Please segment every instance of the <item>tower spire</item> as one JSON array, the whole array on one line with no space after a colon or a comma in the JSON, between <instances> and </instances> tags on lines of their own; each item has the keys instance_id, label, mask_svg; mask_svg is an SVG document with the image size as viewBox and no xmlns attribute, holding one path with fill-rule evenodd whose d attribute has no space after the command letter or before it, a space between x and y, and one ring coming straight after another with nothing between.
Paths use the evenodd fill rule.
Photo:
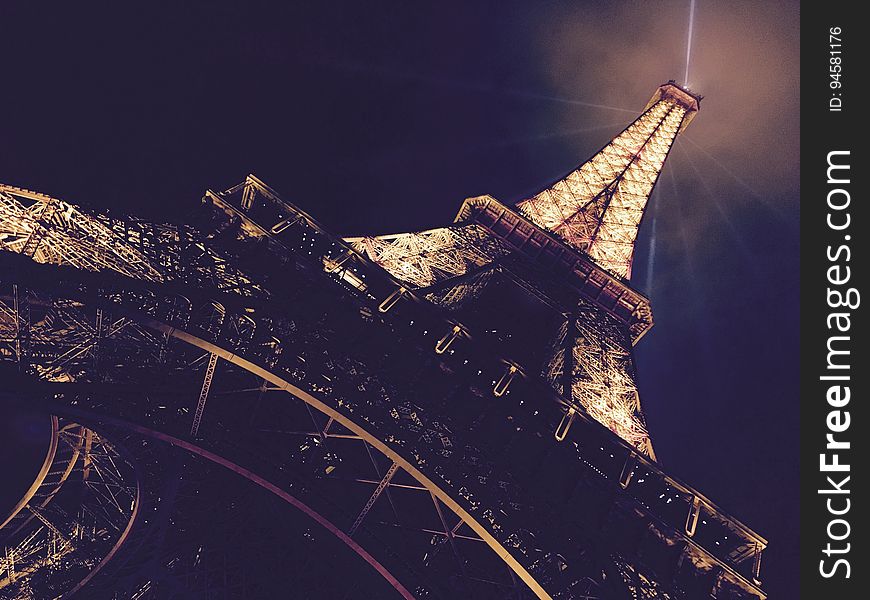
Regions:
<instances>
[{"instance_id":1,"label":"tower spire","mask_svg":"<svg viewBox=\"0 0 870 600\"><path fill-rule=\"evenodd\" d=\"M676 84L672 79L658 88L642 114L599 152L565 177L534 196L518 203L519 210L536 224L553 232L570 244L585 252L603 267L622 277L630 278L635 239L649 197L677 134L685 128L699 110L701 97Z\"/></svg>"}]
</instances>

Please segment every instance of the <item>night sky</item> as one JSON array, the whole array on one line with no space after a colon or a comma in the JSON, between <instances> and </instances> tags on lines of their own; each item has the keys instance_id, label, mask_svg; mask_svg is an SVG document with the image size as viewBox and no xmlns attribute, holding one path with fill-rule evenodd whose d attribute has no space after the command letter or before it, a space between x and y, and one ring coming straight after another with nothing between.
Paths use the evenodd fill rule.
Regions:
<instances>
[{"instance_id":1,"label":"night sky","mask_svg":"<svg viewBox=\"0 0 870 600\"><path fill-rule=\"evenodd\" d=\"M224 2L140 4L141 12L73 3L55 9L5 2L0 9L4 33L0 64L4 85L0 131L0 181L61 197L90 209L136 214L156 220L181 221L207 188L225 189L251 171L338 234L376 234L430 228L450 223L463 198L488 193L509 204L525 198L587 159L640 113L658 84L685 76L689 1L619 2L322 2L245 12ZM799 10L796 2L698 2L688 84L704 96L701 112L671 152L640 233L632 283L652 298L656 326L637 347L641 397L657 453L664 469L692 485L770 540L761 575L772 598L796 598L798 523L798 100ZM4 481L0 512L28 486L41 456L41 427L25 415L5 415L2 423Z\"/></svg>"}]
</instances>

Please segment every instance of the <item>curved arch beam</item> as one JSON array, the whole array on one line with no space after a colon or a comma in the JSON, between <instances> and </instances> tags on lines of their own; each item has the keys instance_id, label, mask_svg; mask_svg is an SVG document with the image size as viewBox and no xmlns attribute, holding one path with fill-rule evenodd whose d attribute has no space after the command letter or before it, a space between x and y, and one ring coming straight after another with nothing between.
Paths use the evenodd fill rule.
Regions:
<instances>
[{"instance_id":1,"label":"curved arch beam","mask_svg":"<svg viewBox=\"0 0 870 600\"><path fill-rule=\"evenodd\" d=\"M50 415L52 426L49 448L42 466L33 483L0 529L8 525L11 530L6 539L11 538L23 530L37 517L41 522L36 525L43 528L43 524L60 535L51 523L41 513L60 491L82 457L87 460L89 450L82 448L86 446L86 436L97 435L95 431L76 422L67 422L61 426L57 415ZM124 528L109 550L96 566L92 569L70 590L64 593L61 598L68 598L88 583L112 558L125 542L136 520L139 508L141 487L137 476L134 495L130 513L124 524ZM52 567L51 558L44 558L26 566L13 577L13 570L9 567L9 577L0 581L0 588L13 583L18 579L29 577L43 567ZM74 446L68 440L70 456L66 457L58 454L61 436L67 432L72 432L76 439ZM49 485L50 490L38 505L38 510L31 502L41 488ZM119 447L116 443L110 442L107 437L99 436L103 445L107 442L111 449L117 452ZM23 522L17 524L12 521L27 508L31 514L24 516ZM47 480L48 473L60 474L57 480ZM126 456L125 461L130 466L130 457Z\"/></svg>"},{"instance_id":2,"label":"curved arch beam","mask_svg":"<svg viewBox=\"0 0 870 600\"><path fill-rule=\"evenodd\" d=\"M44 482L47 475L54 461L56 454L58 445L59 425L57 417L52 415L51 418L51 437L44 461L33 482L23 496L13 508L5 519L0 524L0 532L22 510L30 501Z\"/></svg>"},{"instance_id":3,"label":"curved arch beam","mask_svg":"<svg viewBox=\"0 0 870 600\"><path fill-rule=\"evenodd\" d=\"M425 487L454 512L479 536L540 599L552 600L552 598L536 580L502 544L480 523L446 492L437 485L415 466L385 443L349 418L319 399L272 372L215 344L184 331L147 317L138 317L141 323L162 333L216 355L233 364L240 367L298 398L347 428L400 466Z\"/></svg>"},{"instance_id":4,"label":"curved arch beam","mask_svg":"<svg viewBox=\"0 0 870 600\"><path fill-rule=\"evenodd\" d=\"M285 490L250 470L245 468L230 460L187 440L115 417L93 414L87 411L69 407L62 407L58 412L81 418L97 419L101 422L117 426L170 444L215 463L239 475L272 493L310 517L343 542L369 564L407 600L415 600L415 596L384 566L358 543L321 514Z\"/></svg>"},{"instance_id":5,"label":"curved arch beam","mask_svg":"<svg viewBox=\"0 0 870 600\"><path fill-rule=\"evenodd\" d=\"M80 455L84 441L84 428L76 423L68 423L60 427L56 418L52 417L52 436L46 458L31 487L17 504L6 520L0 526L0 532L16 518L21 515L23 510L29 506L30 502L42 486L52 486L49 492L43 494L44 498L37 506L44 509L54 498L73 471ZM75 446L69 446L70 457L58 456L60 435L76 428L80 429L77 435L78 439ZM31 512L22 516L23 522L17 525L8 532L7 536L12 536L16 534L35 518L35 513ZM48 480L49 474L57 475L56 481Z\"/></svg>"},{"instance_id":6,"label":"curved arch beam","mask_svg":"<svg viewBox=\"0 0 870 600\"><path fill-rule=\"evenodd\" d=\"M136 493L134 501L133 510L127 524L118 539L103 559L71 590L62 595L61 599L71 598L84 587L111 561L127 540L133 527L137 520L140 506L141 494L141 485L137 477L136 486Z\"/></svg>"}]
</instances>

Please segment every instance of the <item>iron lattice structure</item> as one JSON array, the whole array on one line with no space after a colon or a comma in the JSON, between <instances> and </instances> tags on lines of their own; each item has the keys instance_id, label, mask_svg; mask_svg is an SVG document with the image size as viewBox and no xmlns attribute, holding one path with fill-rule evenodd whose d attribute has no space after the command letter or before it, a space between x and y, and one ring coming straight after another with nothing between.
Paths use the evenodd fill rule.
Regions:
<instances>
[{"instance_id":1,"label":"iron lattice structure","mask_svg":"<svg viewBox=\"0 0 870 600\"><path fill-rule=\"evenodd\" d=\"M113 443L93 431L75 423L52 417L50 442L39 476L0 526L5 535L4 554L0 559L0 590L9 598L56 597L82 589L114 554L123 543L139 507L139 489L134 467Z\"/></svg>"},{"instance_id":2,"label":"iron lattice structure","mask_svg":"<svg viewBox=\"0 0 870 600\"><path fill-rule=\"evenodd\" d=\"M619 276L630 278L635 239L647 202L678 132L685 128L699 109L700 98L671 83L660 86L641 116L592 158L562 179L533 197L519 203L518 208L535 223L555 233L572 245L584 251L606 269Z\"/></svg>"},{"instance_id":3,"label":"iron lattice structure","mask_svg":"<svg viewBox=\"0 0 870 600\"><path fill-rule=\"evenodd\" d=\"M309 597L694 599L764 599L758 578L764 539L656 464L638 401L631 348L653 324L648 300L626 283L632 243L647 198L674 136L698 110L698 98L671 83L662 86L641 118L563 182L512 209L488 196L465 200L453 225L418 233L341 239L253 176L224 192L208 191L189 225L175 226L93 215L59 199L0 185L0 355L8 373L7 400L40 405L55 416L54 436L71 428L101 443L54 445L79 449L75 463L66 449L50 459L93 466L114 455L115 485L136 497L113 521L120 535L90 535L73 570L56 552L58 536L83 529L73 516L114 507L113 494L67 494L60 521L27 521L46 541L30 550L18 521L37 494L23 500L0 532L6 551L0 597L45 597L61 587L84 590L88 598L210 598ZM57 468L40 471L31 490L55 489ZM82 467L64 481L94 481L93 467ZM324 578L324 564L342 565L343 576Z\"/></svg>"}]
</instances>

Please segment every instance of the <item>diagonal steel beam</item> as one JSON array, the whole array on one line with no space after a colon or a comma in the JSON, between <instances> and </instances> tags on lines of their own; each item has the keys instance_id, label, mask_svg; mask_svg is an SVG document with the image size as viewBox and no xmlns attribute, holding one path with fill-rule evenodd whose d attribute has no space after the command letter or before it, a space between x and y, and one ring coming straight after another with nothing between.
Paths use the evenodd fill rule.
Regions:
<instances>
[{"instance_id":1,"label":"diagonal steel beam","mask_svg":"<svg viewBox=\"0 0 870 600\"><path fill-rule=\"evenodd\" d=\"M197 436L201 421L216 367L218 359L218 354L211 353L201 389L192 425L190 434L193 438Z\"/></svg>"},{"instance_id":2,"label":"diagonal steel beam","mask_svg":"<svg viewBox=\"0 0 870 600\"><path fill-rule=\"evenodd\" d=\"M457 525L453 528L450 528L446 520L437 497L431 490L430 492L431 497L447 538L450 545L459 568L463 575L465 574L465 562L456 545L455 538L455 533L461 526L463 522L461 519Z\"/></svg>"},{"instance_id":3,"label":"diagonal steel beam","mask_svg":"<svg viewBox=\"0 0 870 600\"><path fill-rule=\"evenodd\" d=\"M352 537L363 521L379 497L387 487L400 466L397 462L393 462L379 483L364 507L349 530L348 535Z\"/></svg>"},{"instance_id":4,"label":"diagonal steel beam","mask_svg":"<svg viewBox=\"0 0 870 600\"><path fill-rule=\"evenodd\" d=\"M379 476L381 475L380 470L373 454L372 453L370 445L363 440L362 442L373 466L375 473ZM397 508L390 493L389 484L385 490L387 498L390 503L397 525L399 522L399 516Z\"/></svg>"}]
</instances>

